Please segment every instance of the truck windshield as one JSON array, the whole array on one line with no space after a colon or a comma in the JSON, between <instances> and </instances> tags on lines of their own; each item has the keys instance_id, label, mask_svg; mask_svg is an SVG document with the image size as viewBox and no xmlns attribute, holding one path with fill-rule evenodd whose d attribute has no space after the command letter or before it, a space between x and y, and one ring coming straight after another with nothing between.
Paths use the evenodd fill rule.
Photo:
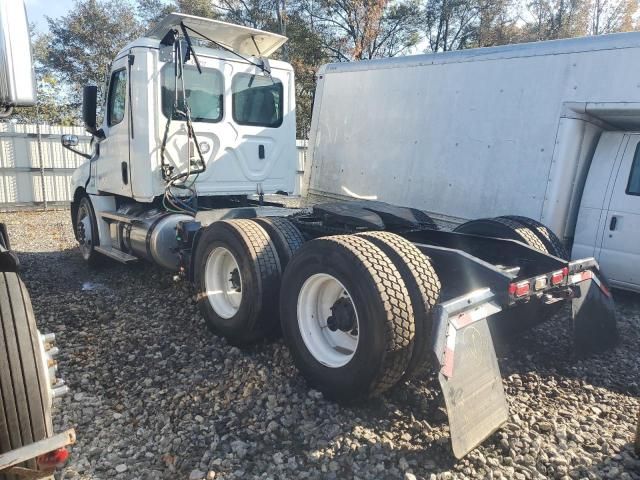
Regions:
<instances>
[{"instance_id":1,"label":"truck windshield","mask_svg":"<svg viewBox=\"0 0 640 480\"><path fill-rule=\"evenodd\" d=\"M202 75L194 65L184 65L184 83L187 102L191 110L191 117L193 121L206 122L219 122L223 116L223 102L224 82L223 75L217 70L210 68L202 68ZM185 120L184 115L173 111L175 96L174 89L175 85L174 64L166 64L162 69L162 111L166 118L173 114L172 119L177 120ZM178 110L184 111L184 104L181 93L181 79L178 79L179 99Z\"/></svg>"},{"instance_id":2,"label":"truck windshield","mask_svg":"<svg viewBox=\"0 0 640 480\"><path fill-rule=\"evenodd\" d=\"M232 81L233 119L237 124L242 125L258 126L276 128L282 124L283 116L283 85L279 80L269 77L242 73L234 76Z\"/></svg>"}]
</instances>

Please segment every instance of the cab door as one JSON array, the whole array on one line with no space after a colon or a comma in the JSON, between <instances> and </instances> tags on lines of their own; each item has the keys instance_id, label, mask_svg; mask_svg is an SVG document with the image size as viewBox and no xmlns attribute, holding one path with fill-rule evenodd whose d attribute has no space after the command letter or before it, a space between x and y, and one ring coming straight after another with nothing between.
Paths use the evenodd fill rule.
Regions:
<instances>
[{"instance_id":1,"label":"cab door","mask_svg":"<svg viewBox=\"0 0 640 480\"><path fill-rule=\"evenodd\" d=\"M289 72L273 70L271 75L266 75L253 66L237 64L231 79L231 124L236 133L236 141L228 151L233 157L233 165L241 172L245 189L252 189L272 193L278 191L293 192L297 158L295 139L295 128L294 101L291 96L292 79Z\"/></svg>"},{"instance_id":2,"label":"cab door","mask_svg":"<svg viewBox=\"0 0 640 480\"><path fill-rule=\"evenodd\" d=\"M103 129L105 137L100 143L100 156L97 162L97 187L99 191L108 192L120 195L131 196L132 192L130 177L130 139L129 132L130 124L129 117L127 57L114 61L113 69L109 80L105 117L103 124Z\"/></svg>"},{"instance_id":3,"label":"cab door","mask_svg":"<svg viewBox=\"0 0 640 480\"><path fill-rule=\"evenodd\" d=\"M640 134L631 134L629 138L617 172L608 207L603 217L604 223L601 227L603 232L602 242L598 260L603 270L613 285L623 288L640 291Z\"/></svg>"}]
</instances>

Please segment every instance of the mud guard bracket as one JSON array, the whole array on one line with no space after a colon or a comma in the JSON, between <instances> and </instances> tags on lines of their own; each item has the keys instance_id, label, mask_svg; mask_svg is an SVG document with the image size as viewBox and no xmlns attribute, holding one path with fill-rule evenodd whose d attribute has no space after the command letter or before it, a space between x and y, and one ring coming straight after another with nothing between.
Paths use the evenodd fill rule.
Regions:
<instances>
[{"instance_id":1,"label":"mud guard bracket","mask_svg":"<svg viewBox=\"0 0 640 480\"><path fill-rule=\"evenodd\" d=\"M486 318L502 310L490 289L482 289L437 305L434 310L434 350L440 368L438 376L445 400L448 415L453 454L460 459L478 445L508 420L508 409L499 368L488 323Z\"/></svg>"}]
</instances>

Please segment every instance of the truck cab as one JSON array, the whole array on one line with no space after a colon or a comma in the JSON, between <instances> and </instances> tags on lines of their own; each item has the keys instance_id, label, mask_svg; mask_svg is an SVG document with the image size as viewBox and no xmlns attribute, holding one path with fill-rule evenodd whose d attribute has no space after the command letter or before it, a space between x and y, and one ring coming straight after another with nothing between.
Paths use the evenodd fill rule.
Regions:
<instances>
[{"instance_id":1,"label":"truck cab","mask_svg":"<svg viewBox=\"0 0 640 480\"><path fill-rule=\"evenodd\" d=\"M145 35L123 48L113 60L105 90L102 123L94 128L95 151L89 162L73 176L74 193L107 194L149 204L165 194L167 178L178 172L202 170L200 174L189 179L194 194L201 197L243 195L258 193L293 192L296 167L294 74L290 64L266 58L287 40L282 36L248 28L186 15L171 14ZM180 31L185 33L178 43L174 38ZM84 114L94 115L90 103Z\"/></svg>"}]
</instances>

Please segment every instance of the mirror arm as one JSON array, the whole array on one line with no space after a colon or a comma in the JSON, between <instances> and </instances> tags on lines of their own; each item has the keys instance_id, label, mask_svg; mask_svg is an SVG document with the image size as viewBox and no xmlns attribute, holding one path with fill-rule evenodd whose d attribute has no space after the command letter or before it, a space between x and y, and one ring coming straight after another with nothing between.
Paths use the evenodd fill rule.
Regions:
<instances>
[{"instance_id":1,"label":"mirror arm","mask_svg":"<svg viewBox=\"0 0 640 480\"><path fill-rule=\"evenodd\" d=\"M63 144L62 145L63 147L85 158L90 159L92 155L85 153L70 146Z\"/></svg>"}]
</instances>

